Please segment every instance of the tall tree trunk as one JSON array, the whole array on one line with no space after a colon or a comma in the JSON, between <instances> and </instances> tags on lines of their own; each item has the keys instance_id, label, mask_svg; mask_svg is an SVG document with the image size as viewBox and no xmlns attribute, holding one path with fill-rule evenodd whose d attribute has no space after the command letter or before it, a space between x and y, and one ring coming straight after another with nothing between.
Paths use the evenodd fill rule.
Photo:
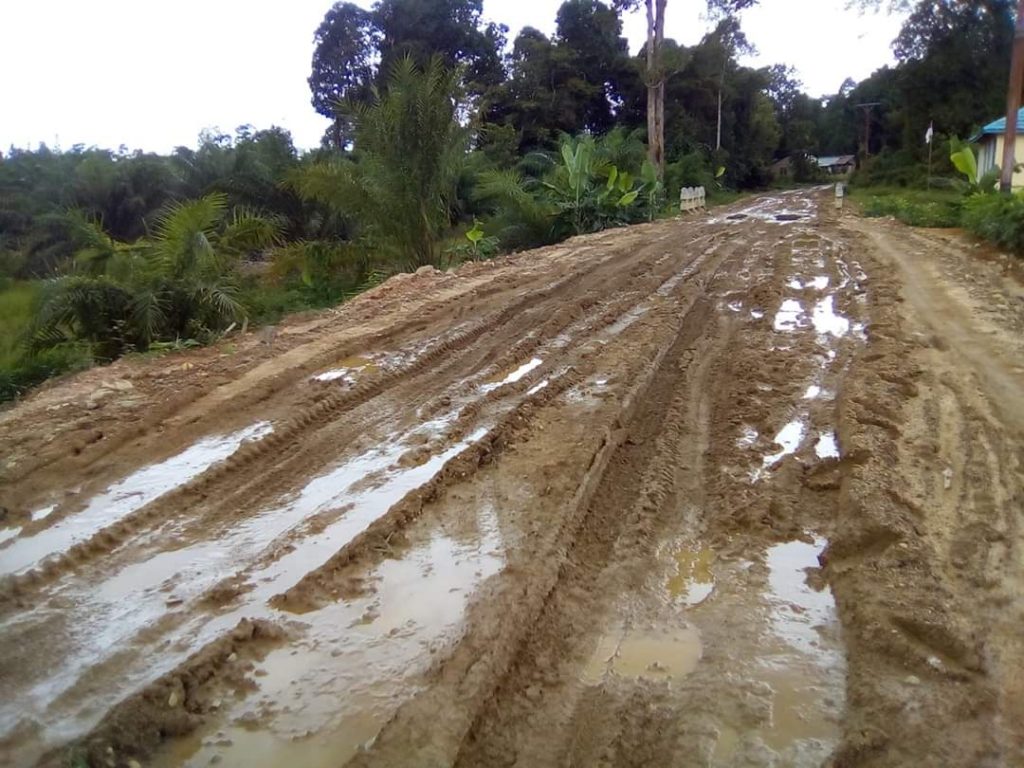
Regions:
<instances>
[{"instance_id":1,"label":"tall tree trunk","mask_svg":"<svg viewBox=\"0 0 1024 768\"><path fill-rule=\"evenodd\" d=\"M1017 134L1017 117L1021 103L1022 89L1024 89L1024 0L1018 0L1017 18L1011 63L1011 69L1008 88L1006 127L1004 135L1004 147L1001 174L1000 191L1008 195L1012 190L1012 182L1015 163L1015 149Z\"/></svg>"},{"instance_id":2,"label":"tall tree trunk","mask_svg":"<svg viewBox=\"0 0 1024 768\"><path fill-rule=\"evenodd\" d=\"M664 34L665 9L667 0L646 0L647 22L647 101L648 147L649 158L657 173L659 179L663 178L665 165L664 140L664 108L665 80L661 62L661 51Z\"/></svg>"}]
</instances>

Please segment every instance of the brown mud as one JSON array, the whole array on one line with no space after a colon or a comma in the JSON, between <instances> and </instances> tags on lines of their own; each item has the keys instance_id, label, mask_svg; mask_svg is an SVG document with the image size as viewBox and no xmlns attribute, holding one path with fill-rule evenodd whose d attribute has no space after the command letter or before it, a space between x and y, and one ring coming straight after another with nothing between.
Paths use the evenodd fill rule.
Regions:
<instances>
[{"instance_id":1,"label":"brown mud","mask_svg":"<svg viewBox=\"0 0 1024 768\"><path fill-rule=\"evenodd\" d=\"M124 361L52 384L1 415L0 540L0 764L328 766L863 766L1024 764L1024 533L1024 290L1004 261L958 237L835 214L826 190L764 196L706 215L611 231L465 268L397 277L338 310L289 321L273 335L227 339L216 348Z\"/></svg>"}]
</instances>

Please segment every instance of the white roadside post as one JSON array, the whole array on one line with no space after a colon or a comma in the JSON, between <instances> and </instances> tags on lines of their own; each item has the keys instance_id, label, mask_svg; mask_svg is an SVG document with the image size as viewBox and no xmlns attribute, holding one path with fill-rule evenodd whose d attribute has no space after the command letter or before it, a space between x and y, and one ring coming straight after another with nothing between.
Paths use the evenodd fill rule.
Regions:
<instances>
[{"instance_id":1,"label":"white roadside post","mask_svg":"<svg viewBox=\"0 0 1024 768\"><path fill-rule=\"evenodd\" d=\"M841 212L843 208L845 192L843 182L837 182L835 186L835 206L836 210Z\"/></svg>"}]
</instances>

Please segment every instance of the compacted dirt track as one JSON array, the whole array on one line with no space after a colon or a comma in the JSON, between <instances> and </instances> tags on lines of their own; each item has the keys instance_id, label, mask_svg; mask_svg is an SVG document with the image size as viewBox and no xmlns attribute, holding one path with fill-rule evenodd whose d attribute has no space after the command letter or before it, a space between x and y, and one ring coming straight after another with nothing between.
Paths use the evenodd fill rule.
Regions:
<instances>
[{"instance_id":1,"label":"compacted dirt track","mask_svg":"<svg viewBox=\"0 0 1024 768\"><path fill-rule=\"evenodd\" d=\"M1024 293L1001 259L983 260L959 239L836 214L827 189L760 197L709 215L611 231L449 273L425 272L393 279L341 309L208 349L155 359L126 360L52 385L0 416L3 519L0 523L0 761L6 765L485 766L1010 766L1024 764L1024 493Z\"/></svg>"}]
</instances>

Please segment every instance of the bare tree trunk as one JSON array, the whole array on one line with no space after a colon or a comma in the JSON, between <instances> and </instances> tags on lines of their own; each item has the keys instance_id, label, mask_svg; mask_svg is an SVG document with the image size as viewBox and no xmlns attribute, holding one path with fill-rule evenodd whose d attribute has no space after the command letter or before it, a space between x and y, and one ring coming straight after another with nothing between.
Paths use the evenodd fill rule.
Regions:
<instances>
[{"instance_id":1,"label":"bare tree trunk","mask_svg":"<svg viewBox=\"0 0 1024 768\"><path fill-rule=\"evenodd\" d=\"M648 152L650 161L656 170L659 179L663 178L665 165L664 140L664 105L665 85L661 62L661 51L664 34L665 9L667 0L646 0L647 22L647 94Z\"/></svg>"},{"instance_id":2,"label":"bare tree trunk","mask_svg":"<svg viewBox=\"0 0 1024 768\"><path fill-rule=\"evenodd\" d=\"M1000 192L1007 194L1011 193L1015 159L1015 147L1017 135L1017 117L1020 107L1022 92L1024 88L1024 0L1018 0L1017 20L1013 48L1007 99L1007 112L1000 185Z\"/></svg>"}]
</instances>

